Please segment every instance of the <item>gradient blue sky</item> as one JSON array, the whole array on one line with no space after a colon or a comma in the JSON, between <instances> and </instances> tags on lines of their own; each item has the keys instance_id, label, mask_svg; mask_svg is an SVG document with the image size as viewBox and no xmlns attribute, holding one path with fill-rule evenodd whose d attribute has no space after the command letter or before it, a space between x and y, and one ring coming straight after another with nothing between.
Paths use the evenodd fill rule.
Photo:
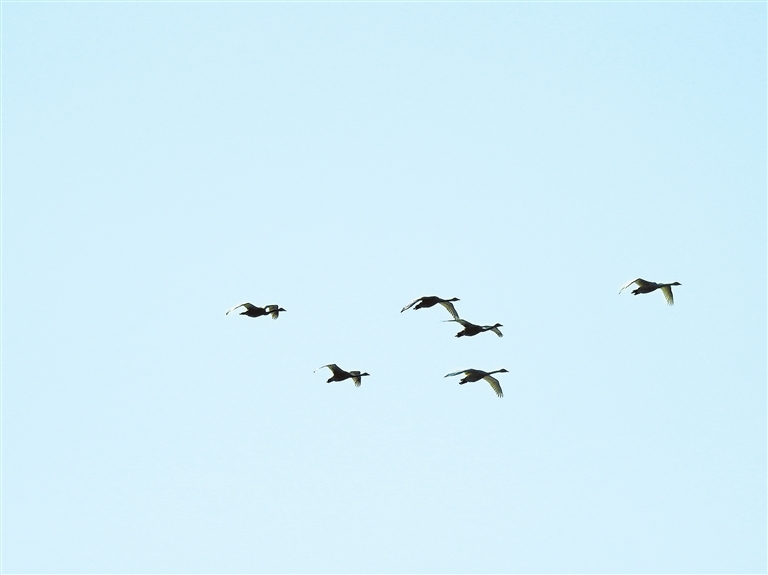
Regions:
<instances>
[{"instance_id":1,"label":"gradient blue sky","mask_svg":"<svg viewBox=\"0 0 768 575\"><path fill-rule=\"evenodd\" d=\"M415 572L766 573L766 3L2 3L2 569L6 572ZM416 296L461 297L455 307L470 322L504 324L504 339L488 334L458 340L443 308L398 313ZM510 370L499 377L506 396L498 400L485 382L462 386L444 374L469 367ZM635 297L618 289L635 278L682 283L670 308L659 293ZM223 314L242 301L286 307L278 322ZM326 386L327 370L312 370L329 362L371 373L359 389L348 382Z\"/></svg>"}]
</instances>

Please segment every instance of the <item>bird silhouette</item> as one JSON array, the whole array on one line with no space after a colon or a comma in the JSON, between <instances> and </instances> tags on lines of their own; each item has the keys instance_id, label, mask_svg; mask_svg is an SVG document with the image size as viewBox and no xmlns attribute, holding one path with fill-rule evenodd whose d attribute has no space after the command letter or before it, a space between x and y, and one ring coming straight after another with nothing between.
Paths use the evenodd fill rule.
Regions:
<instances>
[{"instance_id":1,"label":"bird silhouette","mask_svg":"<svg viewBox=\"0 0 768 575\"><path fill-rule=\"evenodd\" d=\"M285 312L286 310L276 305L269 305L263 308L255 306L250 303L242 303L228 310L224 315L227 315L234 310L240 307L244 307L245 311L241 311L239 315L245 315L249 317L258 317L266 315L271 315L272 319L277 319L280 312Z\"/></svg>"},{"instance_id":2,"label":"bird silhouette","mask_svg":"<svg viewBox=\"0 0 768 575\"><path fill-rule=\"evenodd\" d=\"M313 371L313 373L321 369L326 367L330 369L333 375L328 379L326 383L337 382L343 381L347 379L352 379L356 387L360 387L362 377L371 375L366 372L360 373L362 372L354 370L348 372L340 368L335 364L329 364L320 367Z\"/></svg>"},{"instance_id":3,"label":"bird silhouette","mask_svg":"<svg viewBox=\"0 0 768 575\"><path fill-rule=\"evenodd\" d=\"M491 375L495 373L506 373L509 371L503 368L489 372L475 369L469 369L447 374L445 377L450 377L462 374L466 375L464 376L459 383L461 385L478 381L482 379L488 382L499 398L503 397L502 389L498 380Z\"/></svg>"},{"instance_id":4,"label":"bird silhouette","mask_svg":"<svg viewBox=\"0 0 768 575\"><path fill-rule=\"evenodd\" d=\"M660 288L663 293L668 305L674 305L672 286L678 286L683 285L678 282L668 283L659 283L647 281L643 279L639 278L630 282L621 288L619 294L625 289L634 284L635 284L639 287L631 292L634 295L650 293Z\"/></svg>"},{"instance_id":5,"label":"bird silhouette","mask_svg":"<svg viewBox=\"0 0 768 575\"><path fill-rule=\"evenodd\" d=\"M498 328L504 326L498 322L492 326L480 326L462 319L454 319L452 320L443 320L447 322L457 322L461 324L464 329L457 333L455 337L459 337L466 336L470 337L486 331L492 331L500 337L504 337L502 333Z\"/></svg>"},{"instance_id":6,"label":"bird silhouette","mask_svg":"<svg viewBox=\"0 0 768 575\"><path fill-rule=\"evenodd\" d=\"M430 308L437 304L442 305L451 315L454 319L458 320L459 316L451 302L460 301L458 298L443 299L436 296L424 296L419 298L418 298L402 308L401 313L409 309L415 305L415 309Z\"/></svg>"}]
</instances>

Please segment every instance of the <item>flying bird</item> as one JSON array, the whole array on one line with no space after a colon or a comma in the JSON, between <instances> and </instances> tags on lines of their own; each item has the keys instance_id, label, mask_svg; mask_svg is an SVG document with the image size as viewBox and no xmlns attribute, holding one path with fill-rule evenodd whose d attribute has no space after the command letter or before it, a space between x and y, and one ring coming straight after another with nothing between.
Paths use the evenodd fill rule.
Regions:
<instances>
[{"instance_id":1,"label":"flying bird","mask_svg":"<svg viewBox=\"0 0 768 575\"><path fill-rule=\"evenodd\" d=\"M491 375L495 373L506 373L509 371L503 368L498 370L487 372L475 369L469 369L447 374L445 377L455 376L461 374L465 375L459 383L461 385L468 383L476 382L483 379L489 383L499 398L503 397L502 389L498 380Z\"/></svg>"},{"instance_id":2,"label":"flying bird","mask_svg":"<svg viewBox=\"0 0 768 575\"><path fill-rule=\"evenodd\" d=\"M332 376L328 379L326 383L337 382L343 381L347 379L352 379L356 387L360 387L362 377L371 375L366 372L360 373L362 372L354 370L348 372L340 368L335 364L329 364L317 368L313 373L320 369L327 367L331 370Z\"/></svg>"},{"instance_id":3,"label":"flying bird","mask_svg":"<svg viewBox=\"0 0 768 575\"><path fill-rule=\"evenodd\" d=\"M647 281L643 279L639 278L630 282L620 289L619 294L625 289L634 284L635 284L639 287L631 292L634 295L649 293L661 288L668 305L674 305L672 286L678 286L683 285L678 282L668 283L659 283Z\"/></svg>"},{"instance_id":4,"label":"flying bird","mask_svg":"<svg viewBox=\"0 0 768 575\"><path fill-rule=\"evenodd\" d=\"M460 318L451 302L460 301L459 298L442 299L436 296L425 296L416 299L404 307L401 311L401 313L409 309L415 305L415 309L430 308L437 304L442 305L451 315L456 321Z\"/></svg>"},{"instance_id":5,"label":"flying bird","mask_svg":"<svg viewBox=\"0 0 768 575\"><path fill-rule=\"evenodd\" d=\"M244 307L245 311L241 311L239 315L245 315L251 317L258 317L266 315L271 315L272 319L277 319L280 312L285 312L286 310L276 305L269 305L263 308L255 306L250 303L243 303L228 310L224 315L227 315L234 310L240 307Z\"/></svg>"},{"instance_id":6,"label":"flying bird","mask_svg":"<svg viewBox=\"0 0 768 575\"><path fill-rule=\"evenodd\" d=\"M469 336L473 336L486 331L492 331L500 337L504 337L502 333L498 328L504 326L498 322L492 326L480 326L462 319L454 319L452 320L444 320L447 322L457 322L461 324L464 329L457 333L455 337Z\"/></svg>"}]
</instances>

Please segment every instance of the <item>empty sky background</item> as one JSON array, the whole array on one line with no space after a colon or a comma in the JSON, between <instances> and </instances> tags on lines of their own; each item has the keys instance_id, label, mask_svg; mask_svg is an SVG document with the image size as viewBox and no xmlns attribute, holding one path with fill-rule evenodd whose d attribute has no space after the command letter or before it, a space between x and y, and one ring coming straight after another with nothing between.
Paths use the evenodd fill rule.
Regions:
<instances>
[{"instance_id":1,"label":"empty sky background","mask_svg":"<svg viewBox=\"0 0 768 575\"><path fill-rule=\"evenodd\" d=\"M766 571L766 3L317 3L223 4L157 3L2 3L2 360L2 567L5 572L549 572L741 573ZM505 337L458 338L442 307L399 313L404 305L423 294L459 298L457 312L477 324L502 323ZM469 367L510 370L499 377L506 397L499 400L485 382L462 386L444 374ZM670 308L660 293L634 297L618 288L635 278L682 283ZM278 322L223 314L243 301L286 307ZM349 382L326 385L329 370L312 370L329 362L371 373L357 389Z\"/></svg>"}]
</instances>

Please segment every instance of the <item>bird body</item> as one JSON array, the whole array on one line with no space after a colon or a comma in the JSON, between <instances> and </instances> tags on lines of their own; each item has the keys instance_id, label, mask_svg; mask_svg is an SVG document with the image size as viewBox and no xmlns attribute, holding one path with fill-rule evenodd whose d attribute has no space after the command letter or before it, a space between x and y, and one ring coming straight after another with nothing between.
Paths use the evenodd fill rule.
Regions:
<instances>
[{"instance_id":1,"label":"bird body","mask_svg":"<svg viewBox=\"0 0 768 575\"><path fill-rule=\"evenodd\" d=\"M409 309L415 305L414 309L430 308L437 304L442 305L451 315L454 319L458 320L459 316L451 302L460 301L458 298L443 299L436 296L424 296L419 298L418 298L402 308L401 313Z\"/></svg>"},{"instance_id":2,"label":"bird body","mask_svg":"<svg viewBox=\"0 0 768 575\"><path fill-rule=\"evenodd\" d=\"M650 293L660 288L669 306L674 305L672 286L676 286L683 285L678 282L668 283L655 283L639 278L630 282L621 288L619 294L625 289L634 284L638 286L632 293L634 295Z\"/></svg>"},{"instance_id":3,"label":"bird body","mask_svg":"<svg viewBox=\"0 0 768 575\"><path fill-rule=\"evenodd\" d=\"M269 305L262 308L246 302L232 308L224 314L227 315L234 310L241 307L246 309L238 315L245 315L249 317L258 317L266 315L271 315L272 319L277 319L280 312L285 312L286 310L276 305Z\"/></svg>"},{"instance_id":4,"label":"bird body","mask_svg":"<svg viewBox=\"0 0 768 575\"><path fill-rule=\"evenodd\" d=\"M354 370L348 372L340 368L335 364L329 364L320 367L313 371L316 371L326 367L331 370L332 376L328 379L326 383L337 382L343 381L347 379L352 379L356 387L360 387L362 377L371 375L366 372L361 373L360 371Z\"/></svg>"},{"instance_id":5,"label":"bird body","mask_svg":"<svg viewBox=\"0 0 768 575\"><path fill-rule=\"evenodd\" d=\"M455 337L459 337L466 336L470 337L486 331L493 331L498 337L503 337L502 333L498 328L504 326L498 322L492 326L483 326L477 325L462 319L455 319L453 320L444 320L450 322L457 322L461 324L464 329L457 333Z\"/></svg>"},{"instance_id":6,"label":"bird body","mask_svg":"<svg viewBox=\"0 0 768 575\"><path fill-rule=\"evenodd\" d=\"M498 373L506 373L509 371L503 368L502 369L486 372L482 370L474 369L469 369L447 374L445 377L455 376L460 374L464 374L464 376L459 383L461 385L468 383L476 382L482 379L488 382L499 398L503 398L503 393L499 381L491 374Z\"/></svg>"}]
</instances>

